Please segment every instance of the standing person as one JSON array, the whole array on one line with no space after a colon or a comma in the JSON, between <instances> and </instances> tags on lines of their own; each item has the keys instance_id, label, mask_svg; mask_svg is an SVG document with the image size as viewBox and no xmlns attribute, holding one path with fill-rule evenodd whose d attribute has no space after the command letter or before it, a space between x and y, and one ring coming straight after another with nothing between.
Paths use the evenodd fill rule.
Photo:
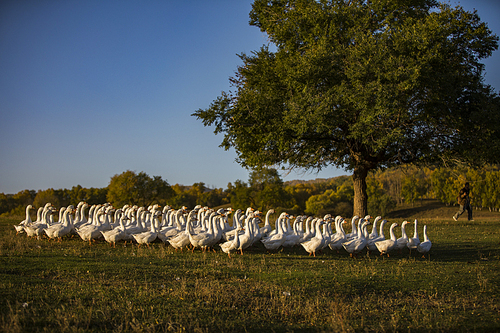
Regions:
<instances>
[{"instance_id":1,"label":"standing person","mask_svg":"<svg viewBox=\"0 0 500 333\"><path fill-rule=\"evenodd\" d=\"M468 212L468 219L469 221L473 221L472 216L472 209L470 203L470 189L469 184L470 183L466 182L463 188L459 191L458 200L460 207L453 217L453 218L456 222L458 218L466 209Z\"/></svg>"}]
</instances>

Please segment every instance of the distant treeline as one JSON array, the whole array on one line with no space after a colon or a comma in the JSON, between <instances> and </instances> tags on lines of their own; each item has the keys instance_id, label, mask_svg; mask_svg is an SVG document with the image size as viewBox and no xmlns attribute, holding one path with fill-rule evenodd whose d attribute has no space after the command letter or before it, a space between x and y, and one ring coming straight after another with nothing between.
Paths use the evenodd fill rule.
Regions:
<instances>
[{"instance_id":1,"label":"distant treeline","mask_svg":"<svg viewBox=\"0 0 500 333\"><path fill-rule=\"evenodd\" d=\"M89 205L107 202L118 208L126 204L146 206L156 203L162 205L169 205L175 208L184 206L191 208L198 204L209 207L230 206L237 208L251 207L263 211L271 208L295 214L322 215L326 213L351 217L353 210L353 188L351 176L343 176L327 179L283 182L277 170L267 168L251 172L248 182L238 181L228 184L227 189L217 188L211 189L201 182L190 186L172 185L158 176L151 177L142 172L127 171L112 177L106 188L84 188L79 185L69 189L25 190L13 195L0 193L0 213L4 216L22 216L28 203L39 208L49 201L56 207L75 205L81 201L86 201ZM367 179L368 207L370 214L382 215L386 214L401 204L413 204L420 199L437 199L449 206L456 204L457 193L466 181L470 182L472 189L472 205L479 209L486 208L492 211L498 211L500 204L500 172L498 166L489 166L482 169L421 168L411 167L385 170L372 173Z\"/></svg>"}]
</instances>

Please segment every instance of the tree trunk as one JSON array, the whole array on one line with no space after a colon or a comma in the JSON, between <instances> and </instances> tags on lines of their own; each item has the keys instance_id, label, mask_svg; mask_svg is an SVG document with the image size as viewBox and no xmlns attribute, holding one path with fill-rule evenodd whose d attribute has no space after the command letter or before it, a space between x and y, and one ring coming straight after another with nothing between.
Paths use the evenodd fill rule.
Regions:
<instances>
[{"instance_id":1,"label":"tree trunk","mask_svg":"<svg viewBox=\"0 0 500 333\"><path fill-rule=\"evenodd\" d=\"M364 217L368 214L367 209L367 199L368 201L366 178L368 173L368 169L360 168L359 167L354 169L353 177L354 195L354 214L360 217Z\"/></svg>"}]
</instances>

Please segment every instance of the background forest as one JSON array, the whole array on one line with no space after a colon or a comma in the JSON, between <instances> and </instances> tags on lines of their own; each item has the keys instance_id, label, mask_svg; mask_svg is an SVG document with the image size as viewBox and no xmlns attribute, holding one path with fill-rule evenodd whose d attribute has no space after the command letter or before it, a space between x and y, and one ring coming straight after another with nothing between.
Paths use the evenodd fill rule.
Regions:
<instances>
[{"instance_id":1,"label":"background forest","mask_svg":"<svg viewBox=\"0 0 500 333\"><path fill-rule=\"evenodd\" d=\"M272 208L294 214L322 215L326 213L352 217L354 190L351 176L343 176L327 179L319 179L308 181L294 181L284 182L276 169L260 169L250 173L248 183L240 180L228 184L227 188L208 188L202 182L187 186L177 184L172 185L158 176L151 177L143 172L126 171L111 178L107 188L84 188L78 185L68 189L25 190L15 194L0 193L0 216L24 216L26 205L31 204L39 208L49 201L56 207L75 205L80 201L85 201L91 205L109 202L116 207L131 204L146 206L156 203L162 205L168 204L174 208L184 206L191 208L198 204L211 207L230 206L237 208L245 208L249 206L262 211ZM369 214L384 215L404 204L413 204L424 199L436 199L447 205L455 205L457 193L466 180L472 185L472 205L477 209L488 209L492 211L498 211L500 207L500 169L496 166L489 166L478 170L473 169L427 168L419 169L414 167L391 169L371 173L367 179L368 207Z\"/></svg>"}]
</instances>

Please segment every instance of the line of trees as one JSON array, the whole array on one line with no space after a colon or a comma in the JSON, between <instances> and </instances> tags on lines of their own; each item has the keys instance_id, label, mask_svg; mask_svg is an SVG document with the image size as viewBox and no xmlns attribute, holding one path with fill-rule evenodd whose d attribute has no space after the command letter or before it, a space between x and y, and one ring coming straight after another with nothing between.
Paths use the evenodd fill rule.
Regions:
<instances>
[{"instance_id":1,"label":"line of trees","mask_svg":"<svg viewBox=\"0 0 500 333\"><path fill-rule=\"evenodd\" d=\"M40 207L49 201L57 207L75 205L81 201L85 201L91 205L106 202L118 207L128 204L147 206L153 204L193 207L198 204L211 207L230 206L237 208L253 207L262 211L272 208L294 214L322 215L328 213L352 216L354 195L352 176L343 176L312 181L299 181L283 182L277 170L266 168L251 172L248 182L238 180L234 183L229 183L226 189L219 188L211 189L202 182L187 186L177 184L171 185L159 176L151 177L143 172L126 171L112 177L106 188L84 188L79 185L70 189L24 190L16 194L8 194L0 193L0 213L4 216L24 216L25 207L29 204ZM479 210L485 208L491 211L498 211L500 206L500 169L496 166L489 166L481 169L421 168L412 167L381 170L370 173L367 179L368 209L371 214L384 215L402 204L413 204L423 199L437 199L449 206L456 204L457 193L467 180L472 186L472 205Z\"/></svg>"}]
</instances>

